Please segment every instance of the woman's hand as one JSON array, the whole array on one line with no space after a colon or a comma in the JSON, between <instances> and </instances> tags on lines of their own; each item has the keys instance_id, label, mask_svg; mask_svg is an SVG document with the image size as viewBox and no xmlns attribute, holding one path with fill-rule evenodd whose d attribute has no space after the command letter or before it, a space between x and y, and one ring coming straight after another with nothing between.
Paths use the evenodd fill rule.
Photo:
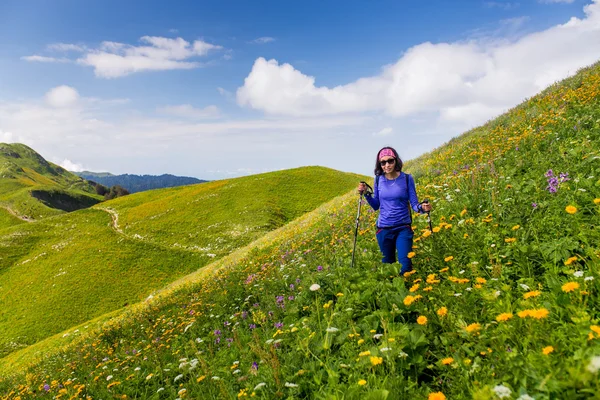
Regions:
<instances>
[{"instance_id":1,"label":"woman's hand","mask_svg":"<svg viewBox=\"0 0 600 400\"><path fill-rule=\"evenodd\" d=\"M366 189L366 184L361 182L360 184L359 182L358 189L358 193L360 194L364 194L367 188Z\"/></svg>"},{"instance_id":2,"label":"woman's hand","mask_svg":"<svg viewBox=\"0 0 600 400\"><path fill-rule=\"evenodd\" d=\"M423 211L427 212L431 211L432 207L431 204L427 203L422 203L422 205L421 206Z\"/></svg>"}]
</instances>

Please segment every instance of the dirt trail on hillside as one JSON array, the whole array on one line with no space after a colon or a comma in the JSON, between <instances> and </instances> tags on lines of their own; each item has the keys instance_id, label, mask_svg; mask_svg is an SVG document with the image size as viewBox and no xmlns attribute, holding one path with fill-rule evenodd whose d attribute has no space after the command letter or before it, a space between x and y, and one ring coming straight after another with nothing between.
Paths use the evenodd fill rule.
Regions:
<instances>
[{"instance_id":1,"label":"dirt trail on hillside","mask_svg":"<svg viewBox=\"0 0 600 400\"><path fill-rule=\"evenodd\" d=\"M120 227L118 222L119 216L116 210L110 208L96 207L94 208L106 212L111 215L112 222L111 226L114 231L128 239L135 240L150 244L159 247L165 248L170 250L179 251L184 251L199 254L204 254L204 252L202 251L180 247L172 246L165 244L155 242L144 237L138 234L131 235L123 231Z\"/></svg>"},{"instance_id":2,"label":"dirt trail on hillside","mask_svg":"<svg viewBox=\"0 0 600 400\"><path fill-rule=\"evenodd\" d=\"M15 211L13 209L6 205L0 204L0 208L6 209L9 213L19 219L29 223L34 222L35 222L35 220L29 217L20 215Z\"/></svg>"}]
</instances>

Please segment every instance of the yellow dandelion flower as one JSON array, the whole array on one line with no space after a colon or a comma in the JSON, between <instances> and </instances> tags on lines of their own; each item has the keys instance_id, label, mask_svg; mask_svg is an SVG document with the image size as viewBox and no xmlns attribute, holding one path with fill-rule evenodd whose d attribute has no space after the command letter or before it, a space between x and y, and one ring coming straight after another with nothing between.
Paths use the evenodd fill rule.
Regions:
<instances>
[{"instance_id":1,"label":"yellow dandelion flower","mask_svg":"<svg viewBox=\"0 0 600 400\"><path fill-rule=\"evenodd\" d=\"M506 238L505 241L507 243L512 243L516 242L517 239L515 238Z\"/></svg>"},{"instance_id":2,"label":"yellow dandelion flower","mask_svg":"<svg viewBox=\"0 0 600 400\"><path fill-rule=\"evenodd\" d=\"M429 237L430 235L431 237L431 231L429 230L425 230L421 236L425 238Z\"/></svg>"},{"instance_id":3,"label":"yellow dandelion flower","mask_svg":"<svg viewBox=\"0 0 600 400\"><path fill-rule=\"evenodd\" d=\"M340 292L341 293L337 293L336 296L339 297L343 297L344 295L344 294Z\"/></svg>"},{"instance_id":4,"label":"yellow dandelion flower","mask_svg":"<svg viewBox=\"0 0 600 400\"><path fill-rule=\"evenodd\" d=\"M460 213L461 218L463 216L467 213L467 212L466 208L465 210L464 208Z\"/></svg>"},{"instance_id":5,"label":"yellow dandelion flower","mask_svg":"<svg viewBox=\"0 0 600 400\"><path fill-rule=\"evenodd\" d=\"M471 364L472 360L470 359L464 359L463 363L468 366L469 365Z\"/></svg>"},{"instance_id":6,"label":"yellow dandelion flower","mask_svg":"<svg viewBox=\"0 0 600 400\"><path fill-rule=\"evenodd\" d=\"M464 329L468 332L471 333L481 330L481 325L478 323L474 323L469 325Z\"/></svg>"},{"instance_id":7,"label":"yellow dandelion flower","mask_svg":"<svg viewBox=\"0 0 600 400\"><path fill-rule=\"evenodd\" d=\"M428 286L424 288L423 287L423 291L427 292L432 290L433 288L432 286Z\"/></svg>"},{"instance_id":8,"label":"yellow dandelion flower","mask_svg":"<svg viewBox=\"0 0 600 400\"><path fill-rule=\"evenodd\" d=\"M417 323L420 325L426 325L427 323L427 317L423 316L419 316L417 319Z\"/></svg>"},{"instance_id":9,"label":"yellow dandelion flower","mask_svg":"<svg viewBox=\"0 0 600 400\"><path fill-rule=\"evenodd\" d=\"M414 284L409 290L409 292L412 292L410 293L417 291L419 288L420 284L416 283L418 284Z\"/></svg>"},{"instance_id":10,"label":"yellow dandelion flower","mask_svg":"<svg viewBox=\"0 0 600 400\"><path fill-rule=\"evenodd\" d=\"M484 278L478 277L476 278L476 282L482 284L484 284L488 281Z\"/></svg>"},{"instance_id":11,"label":"yellow dandelion flower","mask_svg":"<svg viewBox=\"0 0 600 400\"><path fill-rule=\"evenodd\" d=\"M358 381L358 385L363 386L367 384L367 381L363 379L362 379Z\"/></svg>"},{"instance_id":12,"label":"yellow dandelion flower","mask_svg":"<svg viewBox=\"0 0 600 400\"><path fill-rule=\"evenodd\" d=\"M445 260L443 261L447 262L451 261L455 258L453 256L449 256L443 259Z\"/></svg>"},{"instance_id":13,"label":"yellow dandelion flower","mask_svg":"<svg viewBox=\"0 0 600 400\"><path fill-rule=\"evenodd\" d=\"M593 200L594 204L599 205L600 205L600 198L596 198Z\"/></svg>"},{"instance_id":14,"label":"yellow dandelion flower","mask_svg":"<svg viewBox=\"0 0 600 400\"><path fill-rule=\"evenodd\" d=\"M599 335L600 338L600 326L596 325L592 325L591 327L590 325L590 329L594 332Z\"/></svg>"},{"instance_id":15,"label":"yellow dandelion flower","mask_svg":"<svg viewBox=\"0 0 600 400\"><path fill-rule=\"evenodd\" d=\"M541 291L537 290L533 291L531 291L526 293L523 295L524 299L527 299L531 297L536 297L540 295L541 293Z\"/></svg>"},{"instance_id":16,"label":"yellow dandelion flower","mask_svg":"<svg viewBox=\"0 0 600 400\"><path fill-rule=\"evenodd\" d=\"M371 355L371 353L368 349L367 351L364 351L359 353L359 357L367 356Z\"/></svg>"},{"instance_id":17,"label":"yellow dandelion flower","mask_svg":"<svg viewBox=\"0 0 600 400\"><path fill-rule=\"evenodd\" d=\"M575 257L571 257L567 259L564 263L566 265L570 265L574 262L577 261L578 258L574 256Z\"/></svg>"},{"instance_id":18,"label":"yellow dandelion flower","mask_svg":"<svg viewBox=\"0 0 600 400\"><path fill-rule=\"evenodd\" d=\"M438 233L441 229L441 228L436 226L436 227L433 228L433 233Z\"/></svg>"},{"instance_id":19,"label":"yellow dandelion flower","mask_svg":"<svg viewBox=\"0 0 600 400\"><path fill-rule=\"evenodd\" d=\"M521 318L525 318L531 316L530 313L532 312L529 310L524 310L517 313L517 315Z\"/></svg>"},{"instance_id":20,"label":"yellow dandelion flower","mask_svg":"<svg viewBox=\"0 0 600 400\"><path fill-rule=\"evenodd\" d=\"M508 320L512 318L513 316L513 314L511 313L502 313L496 317L496 320L499 322L503 322Z\"/></svg>"},{"instance_id":21,"label":"yellow dandelion flower","mask_svg":"<svg viewBox=\"0 0 600 400\"><path fill-rule=\"evenodd\" d=\"M389 337L388 342L393 343L391 342L395 342L395 338L390 338Z\"/></svg>"},{"instance_id":22,"label":"yellow dandelion flower","mask_svg":"<svg viewBox=\"0 0 600 400\"><path fill-rule=\"evenodd\" d=\"M445 358L441 360L441 361L443 365L448 365L455 361L454 360L452 357L447 357L449 358Z\"/></svg>"},{"instance_id":23,"label":"yellow dandelion flower","mask_svg":"<svg viewBox=\"0 0 600 400\"><path fill-rule=\"evenodd\" d=\"M441 392L436 392L434 393L430 393L428 397L428 400L446 400L446 396Z\"/></svg>"},{"instance_id":24,"label":"yellow dandelion flower","mask_svg":"<svg viewBox=\"0 0 600 400\"><path fill-rule=\"evenodd\" d=\"M567 282L561 287L562 291L567 292L571 292L579 288L580 287L579 283L575 282Z\"/></svg>"},{"instance_id":25,"label":"yellow dandelion flower","mask_svg":"<svg viewBox=\"0 0 600 400\"><path fill-rule=\"evenodd\" d=\"M448 311L446 307L441 307L441 308L437 310L437 314L441 317L445 316L445 314L446 316Z\"/></svg>"},{"instance_id":26,"label":"yellow dandelion flower","mask_svg":"<svg viewBox=\"0 0 600 400\"><path fill-rule=\"evenodd\" d=\"M383 358L381 357L371 356L370 359L370 361L373 367L374 366L379 365L383 363Z\"/></svg>"},{"instance_id":27,"label":"yellow dandelion flower","mask_svg":"<svg viewBox=\"0 0 600 400\"><path fill-rule=\"evenodd\" d=\"M549 315L549 311L548 310L544 308L539 308L541 309L536 309L530 310L530 316L533 318L537 319L541 319L545 318Z\"/></svg>"},{"instance_id":28,"label":"yellow dandelion flower","mask_svg":"<svg viewBox=\"0 0 600 400\"><path fill-rule=\"evenodd\" d=\"M358 340L357 344L360 345L364 343L366 341L363 339L359 339L361 340Z\"/></svg>"},{"instance_id":29,"label":"yellow dandelion flower","mask_svg":"<svg viewBox=\"0 0 600 400\"><path fill-rule=\"evenodd\" d=\"M516 225L512 227L512 230L518 230L520 227L520 225Z\"/></svg>"},{"instance_id":30,"label":"yellow dandelion flower","mask_svg":"<svg viewBox=\"0 0 600 400\"><path fill-rule=\"evenodd\" d=\"M570 214L574 214L578 211L576 207L571 205L570 205L565 208L565 211Z\"/></svg>"},{"instance_id":31,"label":"yellow dandelion flower","mask_svg":"<svg viewBox=\"0 0 600 400\"><path fill-rule=\"evenodd\" d=\"M407 256L410 260L412 258L417 254L414 252L409 252Z\"/></svg>"},{"instance_id":32,"label":"yellow dandelion flower","mask_svg":"<svg viewBox=\"0 0 600 400\"><path fill-rule=\"evenodd\" d=\"M449 270L449 267L446 267L440 270L441 273L446 272Z\"/></svg>"},{"instance_id":33,"label":"yellow dandelion flower","mask_svg":"<svg viewBox=\"0 0 600 400\"><path fill-rule=\"evenodd\" d=\"M413 271L406 272L402 275L405 277L408 277L416 273L416 270L411 270Z\"/></svg>"},{"instance_id":34,"label":"yellow dandelion flower","mask_svg":"<svg viewBox=\"0 0 600 400\"><path fill-rule=\"evenodd\" d=\"M470 236L466 233L464 233L463 238L465 239L469 237Z\"/></svg>"},{"instance_id":35,"label":"yellow dandelion flower","mask_svg":"<svg viewBox=\"0 0 600 400\"><path fill-rule=\"evenodd\" d=\"M554 351L554 347L552 346L547 346L543 348L542 351L544 355L547 355L553 352Z\"/></svg>"}]
</instances>

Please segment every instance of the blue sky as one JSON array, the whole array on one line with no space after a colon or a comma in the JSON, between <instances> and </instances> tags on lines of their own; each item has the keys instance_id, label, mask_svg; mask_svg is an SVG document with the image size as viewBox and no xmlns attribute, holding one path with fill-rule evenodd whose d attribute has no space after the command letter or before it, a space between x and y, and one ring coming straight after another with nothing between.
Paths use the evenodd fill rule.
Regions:
<instances>
[{"instance_id":1,"label":"blue sky","mask_svg":"<svg viewBox=\"0 0 600 400\"><path fill-rule=\"evenodd\" d=\"M50 160L71 167L125 173L167 173L217 179L305 165L322 165L341 170L370 174L375 152L384 145L395 146L406 160L420 155L511 107L553 82L598 59L600 7L595 1L572 0L520 1L253 1L158 1L58 0L52 1L0 0L0 141L25 142Z\"/></svg>"}]
</instances>

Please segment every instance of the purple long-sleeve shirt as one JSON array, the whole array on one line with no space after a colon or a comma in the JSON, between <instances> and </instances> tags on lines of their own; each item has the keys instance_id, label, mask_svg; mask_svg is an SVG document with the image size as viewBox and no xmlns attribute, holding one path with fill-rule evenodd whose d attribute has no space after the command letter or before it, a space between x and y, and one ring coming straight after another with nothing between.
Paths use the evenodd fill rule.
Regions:
<instances>
[{"instance_id":1,"label":"purple long-sleeve shirt","mask_svg":"<svg viewBox=\"0 0 600 400\"><path fill-rule=\"evenodd\" d=\"M377 222L377 226L381 228L401 225L406 224L411 224L412 220L409 207L409 203L414 211L420 213L424 213L419 204L413 177L408 173L408 187L407 184L406 174L402 172L395 180L389 180L383 175L378 176L379 181L376 183L373 196L365 196L368 203L375 211L381 210Z\"/></svg>"}]
</instances>

